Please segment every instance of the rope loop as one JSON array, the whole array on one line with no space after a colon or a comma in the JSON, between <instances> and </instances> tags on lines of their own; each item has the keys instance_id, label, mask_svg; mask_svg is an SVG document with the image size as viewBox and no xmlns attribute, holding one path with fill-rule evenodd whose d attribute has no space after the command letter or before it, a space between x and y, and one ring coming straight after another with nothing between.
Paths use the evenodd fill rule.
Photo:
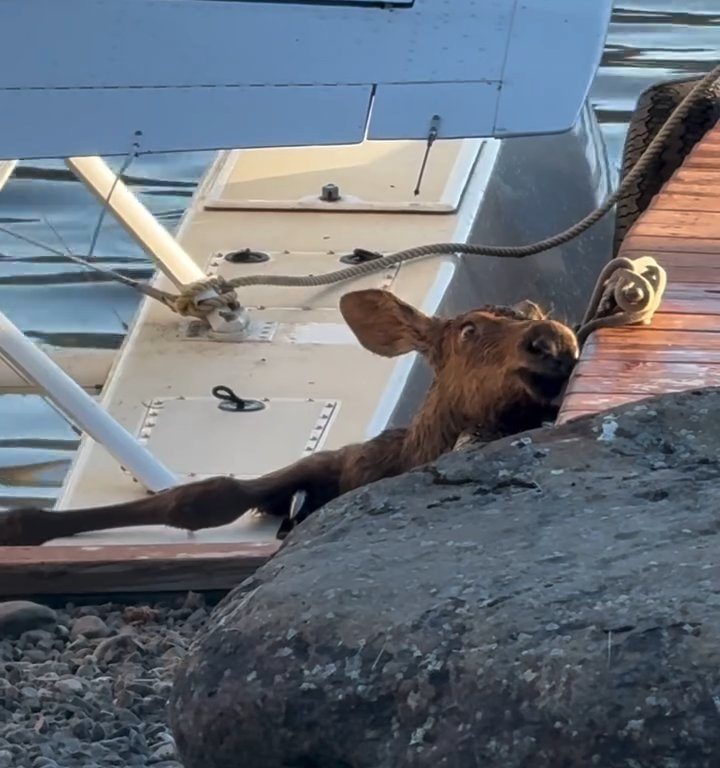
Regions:
<instances>
[{"instance_id":1,"label":"rope loop","mask_svg":"<svg viewBox=\"0 0 720 768\"><path fill-rule=\"evenodd\" d=\"M649 324L660 304L667 284L667 273L652 257L646 256L635 259L620 257L609 261L600 274L584 317L576 331L578 342L582 345L593 331L605 327L614 327L637 324Z\"/></svg>"},{"instance_id":2,"label":"rope loop","mask_svg":"<svg viewBox=\"0 0 720 768\"><path fill-rule=\"evenodd\" d=\"M392 268L409 261L430 256L462 254L503 258L523 258L542 253L567 243L581 235L606 215L628 189L651 168L652 164L665 148L674 131L685 119L694 105L707 96L708 90L720 84L720 65L717 65L694 85L650 142L637 162L606 201L574 225L562 232L535 243L522 246L501 246L464 243L439 243L416 246L328 273L302 276L280 275L242 275L223 282L223 287L236 288L255 286L316 287L331 285ZM658 279L658 265L651 259L647 269L636 270L630 266L631 275L625 275L620 293L613 297L613 305L618 307L630 323L637 313L642 317L647 311L643 302L649 291L657 293L658 287L650 288L638 278L648 273L650 282ZM211 287L212 279L186 287L182 295L191 290L192 301L178 301L178 309L197 316L205 316L204 307L216 308L205 301L195 303L194 298L201 289ZM230 302L229 289L219 295L223 303ZM609 322L610 315L602 315Z\"/></svg>"},{"instance_id":3,"label":"rope loop","mask_svg":"<svg viewBox=\"0 0 720 768\"><path fill-rule=\"evenodd\" d=\"M214 276L209 278L193 282L183 286L179 294L175 295L167 292L161 292L161 299L165 305L181 316L191 316L203 319L210 313L219 309L227 309L233 311L240 309L240 303L233 287L226 279L220 276Z\"/></svg>"}]
</instances>

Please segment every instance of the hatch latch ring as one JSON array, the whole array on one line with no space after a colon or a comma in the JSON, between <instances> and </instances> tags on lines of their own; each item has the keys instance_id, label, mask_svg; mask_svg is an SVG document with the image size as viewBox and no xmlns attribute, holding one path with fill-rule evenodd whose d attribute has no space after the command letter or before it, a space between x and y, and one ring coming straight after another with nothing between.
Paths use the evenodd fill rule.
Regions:
<instances>
[{"instance_id":1,"label":"hatch latch ring","mask_svg":"<svg viewBox=\"0 0 720 768\"><path fill-rule=\"evenodd\" d=\"M263 410L266 407L264 403L258 400L241 398L234 393L232 389L224 385L219 385L212 388L212 395L219 400L218 408L225 411L236 412L246 412Z\"/></svg>"}]
</instances>

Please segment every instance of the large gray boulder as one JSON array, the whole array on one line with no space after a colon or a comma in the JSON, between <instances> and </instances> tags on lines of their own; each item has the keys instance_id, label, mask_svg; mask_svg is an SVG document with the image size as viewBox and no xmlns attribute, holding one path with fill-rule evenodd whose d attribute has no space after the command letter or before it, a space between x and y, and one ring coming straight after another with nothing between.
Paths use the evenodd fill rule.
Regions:
<instances>
[{"instance_id":1,"label":"large gray boulder","mask_svg":"<svg viewBox=\"0 0 720 768\"><path fill-rule=\"evenodd\" d=\"M276 557L222 601L178 676L171 702L171 721L186 768L711 768L720 762L720 390L705 390L657 398L601 415L446 456L435 464L345 495L300 525Z\"/></svg>"}]
</instances>

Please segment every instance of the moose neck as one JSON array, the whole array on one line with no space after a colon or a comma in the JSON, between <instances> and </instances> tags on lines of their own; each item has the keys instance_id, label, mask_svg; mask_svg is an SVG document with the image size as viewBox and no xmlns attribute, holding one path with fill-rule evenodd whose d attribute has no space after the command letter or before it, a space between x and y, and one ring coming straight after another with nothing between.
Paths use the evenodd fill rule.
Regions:
<instances>
[{"instance_id":1,"label":"moose neck","mask_svg":"<svg viewBox=\"0 0 720 768\"><path fill-rule=\"evenodd\" d=\"M447 393L434 381L421 407L411 422L407 430L401 451L401 459L403 466L407 469L432 461L453 448L459 435L472 424L473 418L466 413L462 405L452 393Z\"/></svg>"}]
</instances>

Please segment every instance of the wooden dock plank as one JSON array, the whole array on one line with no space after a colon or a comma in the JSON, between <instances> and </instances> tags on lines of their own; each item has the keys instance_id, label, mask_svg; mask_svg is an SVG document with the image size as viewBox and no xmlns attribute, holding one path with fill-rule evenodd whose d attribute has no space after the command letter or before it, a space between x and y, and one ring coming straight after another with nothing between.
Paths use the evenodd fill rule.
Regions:
<instances>
[{"instance_id":1,"label":"wooden dock plank","mask_svg":"<svg viewBox=\"0 0 720 768\"><path fill-rule=\"evenodd\" d=\"M715 199L715 188L717 181L714 174L707 174L707 179L702 178L698 178L684 182L672 180L668 182L664 188L668 194L676 198L683 198L694 197L702 200L704 205L709 204ZM650 204L652 208L665 207L662 203L662 197L656 196Z\"/></svg>"},{"instance_id":2,"label":"wooden dock plank","mask_svg":"<svg viewBox=\"0 0 720 768\"><path fill-rule=\"evenodd\" d=\"M663 259L663 266L666 271L669 283L679 282L682 283L705 283L713 285L720 285L720 263L716 266L708 265L690 266L683 264L668 263Z\"/></svg>"},{"instance_id":3,"label":"wooden dock plank","mask_svg":"<svg viewBox=\"0 0 720 768\"><path fill-rule=\"evenodd\" d=\"M567 423L583 417L587 417L595 415L598 412L589 407L587 408L582 408L568 407L563 409L562 416L558 421L558 423Z\"/></svg>"},{"instance_id":4,"label":"wooden dock plank","mask_svg":"<svg viewBox=\"0 0 720 768\"><path fill-rule=\"evenodd\" d=\"M706 194L700 194L688 191L684 192L679 191L676 193L668 190L667 193L659 196L654 200L649 209L656 213L660 211L692 211L714 213L720 213L720 198L711 193L712 187L708 187Z\"/></svg>"},{"instance_id":5,"label":"wooden dock plank","mask_svg":"<svg viewBox=\"0 0 720 768\"><path fill-rule=\"evenodd\" d=\"M705 194L714 194L713 189L717 183L717 178L718 174L717 170L692 169L681 167L674 173L662 190L674 191L679 188L696 186L704 189Z\"/></svg>"},{"instance_id":6,"label":"wooden dock plank","mask_svg":"<svg viewBox=\"0 0 720 768\"><path fill-rule=\"evenodd\" d=\"M720 135L716 132L712 132L705 136L705 143L709 145L720 144Z\"/></svg>"},{"instance_id":7,"label":"wooden dock plank","mask_svg":"<svg viewBox=\"0 0 720 768\"><path fill-rule=\"evenodd\" d=\"M624 240L619 255L634 258L647 255L654 256L667 271L668 285L659 310L650 325L600 329L587 340L566 392L558 424L663 393L720 385L720 123L704 137L637 220Z\"/></svg>"},{"instance_id":8,"label":"wooden dock plank","mask_svg":"<svg viewBox=\"0 0 720 768\"><path fill-rule=\"evenodd\" d=\"M609 360L635 360L640 359L660 363L685 363L720 364L720 350L680 350L669 348L643 346L639 344L619 347L611 349L597 349L588 351L595 351L593 358L601 368Z\"/></svg>"},{"instance_id":9,"label":"wooden dock plank","mask_svg":"<svg viewBox=\"0 0 720 768\"><path fill-rule=\"evenodd\" d=\"M630 345L635 346L664 347L670 348L679 347L685 349L720 350L720 334L713 331L691 330L662 330L652 327L638 327L636 328L610 328L599 331L587 342L590 347L600 350L625 349Z\"/></svg>"},{"instance_id":10,"label":"wooden dock plank","mask_svg":"<svg viewBox=\"0 0 720 768\"><path fill-rule=\"evenodd\" d=\"M660 306L660 310L665 313L675 313L715 315L720 314L720 292L714 290L713 285L693 284L675 284L667 289Z\"/></svg>"},{"instance_id":11,"label":"wooden dock plank","mask_svg":"<svg viewBox=\"0 0 720 768\"><path fill-rule=\"evenodd\" d=\"M565 396L564 405L571 409L576 407L580 410L589 409L596 412L627 404L641 399L646 396L633 393L577 393L573 392Z\"/></svg>"},{"instance_id":12,"label":"wooden dock plank","mask_svg":"<svg viewBox=\"0 0 720 768\"><path fill-rule=\"evenodd\" d=\"M665 391L680 391L689 387L720 386L720 364L664 364L657 364L657 374L649 377L645 371L622 375L599 372L596 366L589 374L577 373L572 392L607 393L628 393L643 392L661 393ZM694 376L687 370L674 371L679 365L694 369Z\"/></svg>"},{"instance_id":13,"label":"wooden dock plank","mask_svg":"<svg viewBox=\"0 0 720 768\"><path fill-rule=\"evenodd\" d=\"M688 159L696 159L700 157L703 157L720 159L720 147L717 142L713 141L711 135L708 139L708 141L704 141L697 144L688 155Z\"/></svg>"},{"instance_id":14,"label":"wooden dock plank","mask_svg":"<svg viewBox=\"0 0 720 768\"><path fill-rule=\"evenodd\" d=\"M711 170L717 167L718 157L713 155L704 154L692 157L688 157L684 164L685 168L694 169Z\"/></svg>"},{"instance_id":15,"label":"wooden dock plank","mask_svg":"<svg viewBox=\"0 0 720 768\"><path fill-rule=\"evenodd\" d=\"M706 240L715 240L720 239L720 213L711 213L700 211L684 211L664 210L654 208L646 210L646 215L638 219L637 226L633 228L633 234L640 236L650 236L680 238L688 238Z\"/></svg>"},{"instance_id":16,"label":"wooden dock plank","mask_svg":"<svg viewBox=\"0 0 720 768\"><path fill-rule=\"evenodd\" d=\"M0 559L0 587L3 597L46 594L89 594L116 591L119 583L125 593L186 590L191 583L195 590L225 589L241 582L276 552L280 543L245 543L239 544L174 544L131 546L119 545L101 546L76 546L2 547Z\"/></svg>"},{"instance_id":17,"label":"wooden dock plank","mask_svg":"<svg viewBox=\"0 0 720 768\"><path fill-rule=\"evenodd\" d=\"M715 254L706 252L684 251L675 252L673 251L667 251L662 253L661 259L663 267L674 266L720 268L720 261ZM629 258L636 258L648 255L648 249L628 248L623 250L623 255ZM680 281L683 282L693 282L691 281Z\"/></svg>"},{"instance_id":18,"label":"wooden dock plank","mask_svg":"<svg viewBox=\"0 0 720 768\"><path fill-rule=\"evenodd\" d=\"M714 375L713 372L720 367L720 363L658 363L654 361L642 360L607 360L600 370L593 359L582 358L575 369L575 376L613 376L621 380L625 378L656 378L664 374L674 378L683 376L693 380L702 375Z\"/></svg>"},{"instance_id":19,"label":"wooden dock plank","mask_svg":"<svg viewBox=\"0 0 720 768\"><path fill-rule=\"evenodd\" d=\"M650 327L661 330L686 330L716 332L720 332L720 318L716 315L709 314L681 313L672 313L661 311L656 314Z\"/></svg>"},{"instance_id":20,"label":"wooden dock plank","mask_svg":"<svg viewBox=\"0 0 720 768\"><path fill-rule=\"evenodd\" d=\"M684 236L654 235L639 234L633 227L624 242L627 242L629 251L635 252L639 251L646 255L655 255L669 253L693 253L711 255L720 260L720 232L713 238L696 238ZM621 248L621 254L627 251Z\"/></svg>"}]
</instances>

